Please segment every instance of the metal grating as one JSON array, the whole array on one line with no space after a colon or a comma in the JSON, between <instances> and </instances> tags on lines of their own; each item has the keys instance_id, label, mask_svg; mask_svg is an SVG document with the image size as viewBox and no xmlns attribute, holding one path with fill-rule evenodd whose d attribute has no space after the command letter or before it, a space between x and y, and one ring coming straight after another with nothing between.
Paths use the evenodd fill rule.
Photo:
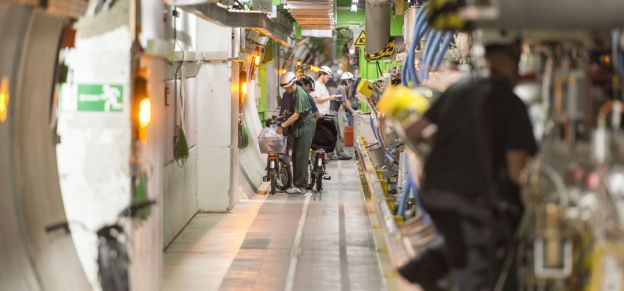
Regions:
<instances>
[{"instance_id":1,"label":"metal grating","mask_svg":"<svg viewBox=\"0 0 624 291\"><path fill-rule=\"evenodd\" d=\"M333 30L335 26L334 5L335 5L334 0L321 0L307 1L302 0L298 1L286 1L286 8L304 30Z\"/></svg>"}]
</instances>

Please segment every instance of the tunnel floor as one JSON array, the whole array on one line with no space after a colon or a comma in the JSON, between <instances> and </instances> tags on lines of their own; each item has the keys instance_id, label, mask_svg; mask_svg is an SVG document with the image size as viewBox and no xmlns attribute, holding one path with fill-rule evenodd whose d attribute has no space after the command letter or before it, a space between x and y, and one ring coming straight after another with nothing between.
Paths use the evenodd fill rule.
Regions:
<instances>
[{"instance_id":1,"label":"tunnel floor","mask_svg":"<svg viewBox=\"0 0 624 291\"><path fill-rule=\"evenodd\" d=\"M384 287L359 177L354 161L333 161L328 164L328 171L333 180L324 180L324 190L321 197L314 200L311 191L304 195L289 195L282 192L272 196L258 195L252 199L241 201L230 214L198 214L169 247L165 253L165 271L164 290L382 290Z\"/></svg>"}]
</instances>

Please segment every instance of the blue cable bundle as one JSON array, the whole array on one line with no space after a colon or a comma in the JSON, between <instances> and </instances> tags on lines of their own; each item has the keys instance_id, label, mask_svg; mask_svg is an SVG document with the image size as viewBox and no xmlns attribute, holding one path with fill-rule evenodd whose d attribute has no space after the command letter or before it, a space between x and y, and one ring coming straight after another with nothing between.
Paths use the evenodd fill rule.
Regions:
<instances>
[{"instance_id":1,"label":"blue cable bundle","mask_svg":"<svg viewBox=\"0 0 624 291\"><path fill-rule=\"evenodd\" d=\"M421 79L428 79L428 73L431 69L432 59L433 59L440 42L441 36L442 38L442 33L438 31L432 30L426 42L423 55L423 59L421 63Z\"/></svg>"},{"instance_id":2,"label":"blue cable bundle","mask_svg":"<svg viewBox=\"0 0 624 291\"><path fill-rule=\"evenodd\" d=\"M427 79L429 71L438 69L441 63L453 37L453 32L443 32L432 30L428 38L423 51L423 59L421 63L420 79ZM405 86L417 85L421 82L414 64L416 46L428 31L429 25L425 16L426 4L417 13L414 29L412 35L412 40L408 52L402 72L402 84Z\"/></svg>"},{"instance_id":3,"label":"blue cable bundle","mask_svg":"<svg viewBox=\"0 0 624 291\"><path fill-rule=\"evenodd\" d=\"M412 39L405 62L402 72L402 84L405 86L415 85L420 83L417 74L414 62L415 58L415 53L416 47L426 32L428 28L428 24L425 17L424 13L427 5L423 5L417 14L415 23L412 35Z\"/></svg>"},{"instance_id":4,"label":"blue cable bundle","mask_svg":"<svg viewBox=\"0 0 624 291\"><path fill-rule=\"evenodd\" d=\"M426 44L424 51L424 56L422 64L422 70L421 74L423 79L428 79L428 73L431 71L436 71L439 67L444 59L444 56L449 47L453 37L453 32L442 32L434 31L430 36Z\"/></svg>"},{"instance_id":5,"label":"blue cable bundle","mask_svg":"<svg viewBox=\"0 0 624 291\"><path fill-rule=\"evenodd\" d=\"M412 179L411 169L408 164L407 173L408 171L408 179L406 184L402 192L402 195L399 202L399 206L397 215L404 216L405 214L406 206L408 198L414 198L416 203L415 207L417 207L424 216L424 221L428 224L434 224L426 211L422 206L422 203L419 197L418 189ZM412 163L408 156L407 162Z\"/></svg>"},{"instance_id":6,"label":"blue cable bundle","mask_svg":"<svg viewBox=\"0 0 624 291\"><path fill-rule=\"evenodd\" d=\"M444 58L444 56L450 45L450 43L453 38L453 33L451 32L445 32L441 47L436 56L433 62L433 63L432 67L434 71L438 70Z\"/></svg>"}]
</instances>

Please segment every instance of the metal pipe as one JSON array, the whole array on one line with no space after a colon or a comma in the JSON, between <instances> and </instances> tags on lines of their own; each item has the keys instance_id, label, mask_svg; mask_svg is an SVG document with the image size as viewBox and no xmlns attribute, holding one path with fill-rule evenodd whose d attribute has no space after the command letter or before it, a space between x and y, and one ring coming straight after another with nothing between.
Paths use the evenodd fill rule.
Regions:
<instances>
[{"instance_id":1,"label":"metal pipe","mask_svg":"<svg viewBox=\"0 0 624 291\"><path fill-rule=\"evenodd\" d=\"M624 6L621 0L596 0L592 1L580 0L562 0L534 1L498 0L499 13L498 19L478 21L478 27L491 27L513 29L548 29L548 28L560 30L569 29L580 29L584 30L601 29L609 29L620 26L624 26Z\"/></svg>"},{"instance_id":2,"label":"metal pipe","mask_svg":"<svg viewBox=\"0 0 624 291\"><path fill-rule=\"evenodd\" d=\"M254 30L270 38L284 46L288 46L287 37L292 32L292 28L281 24L279 20L275 21L269 18L265 12L259 11L248 11L234 10L217 3L218 4L179 5L179 8L196 15L204 19L222 26L245 28Z\"/></svg>"},{"instance_id":3,"label":"metal pipe","mask_svg":"<svg viewBox=\"0 0 624 291\"><path fill-rule=\"evenodd\" d=\"M366 0L365 17L365 22L366 40L365 51L369 54L373 54L383 50L390 40L390 10L391 2L387 0Z\"/></svg>"}]
</instances>

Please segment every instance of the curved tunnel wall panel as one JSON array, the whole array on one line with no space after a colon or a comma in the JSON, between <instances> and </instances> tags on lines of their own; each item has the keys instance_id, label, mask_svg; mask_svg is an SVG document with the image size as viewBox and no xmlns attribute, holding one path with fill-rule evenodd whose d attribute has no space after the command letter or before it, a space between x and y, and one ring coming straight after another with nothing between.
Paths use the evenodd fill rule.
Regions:
<instances>
[{"instance_id":1,"label":"curved tunnel wall panel","mask_svg":"<svg viewBox=\"0 0 624 291\"><path fill-rule=\"evenodd\" d=\"M64 83L60 97L58 129L61 141L57 148L62 191L67 215L70 220L80 221L90 229L97 229L116 220L118 213L131 202L130 157L131 142L130 93L129 83L131 76L130 72L132 35L127 26L106 27L108 20L90 19L83 19L83 24L90 20L92 26L79 26L75 47L67 51L65 61L72 73L72 83ZM96 262L97 254L97 238L94 233L75 227L72 234L80 260L93 287L99 285ZM109 84L119 85L118 111L107 110L105 106L92 110L79 109L78 104L85 103L83 86L103 87ZM94 26L106 32L98 34L90 34Z\"/></svg>"},{"instance_id":2,"label":"curved tunnel wall panel","mask_svg":"<svg viewBox=\"0 0 624 291\"><path fill-rule=\"evenodd\" d=\"M54 75L58 48L62 27L65 22L63 18L46 15L39 11L35 11L30 19L27 30L15 92L15 123L13 140L17 189L22 199L17 203L17 208L23 216L32 259L44 290L86 290L90 289L70 236L63 232L45 233L45 226L66 220L60 188L55 147L55 134L50 125L50 117Z\"/></svg>"},{"instance_id":3,"label":"curved tunnel wall panel","mask_svg":"<svg viewBox=\"0 0 624 291\"><path fill-rule=\"evenodd\" d=\"M266 155L260 153L257 137L262 127L262 125L257 112L257 102L255 96L259 93L258 90L253 90L245 100L244 117L245 123L248 129L249 144L246 148L240 149L240 167L244 177L240 181L241 187L248 197L253 195L260 186L262 182L262 178L265 174L265 170ZM251 81L249 88L257 88L256 81ZM247 182L247 186L243 184Z\"/></svg>"},{"instance_id":4,"label":"curved tunnel wall panel","mask_svg":"<svg viewBox=\"0 0 624 291\"><path fill-rule=\"evenodd\" d=\"M0 283L0 290L41 290L35 269L30 258L26 244L27 242L19 217L20 213L17 208L17 192L14 174L14 159L11 133L14 122L13 120L14 114L10 114L6 122L0 122L0 234ZM7 3L0 3L0 33L3 37L3 42L0 46L0 77L8 78L11 83L9 87L9 92L14 92L14 81L20 58L21 47L31 11L27 7L14 6ZM12 108L10 103L10 113Z\"/></svg>"}]
</instances>

